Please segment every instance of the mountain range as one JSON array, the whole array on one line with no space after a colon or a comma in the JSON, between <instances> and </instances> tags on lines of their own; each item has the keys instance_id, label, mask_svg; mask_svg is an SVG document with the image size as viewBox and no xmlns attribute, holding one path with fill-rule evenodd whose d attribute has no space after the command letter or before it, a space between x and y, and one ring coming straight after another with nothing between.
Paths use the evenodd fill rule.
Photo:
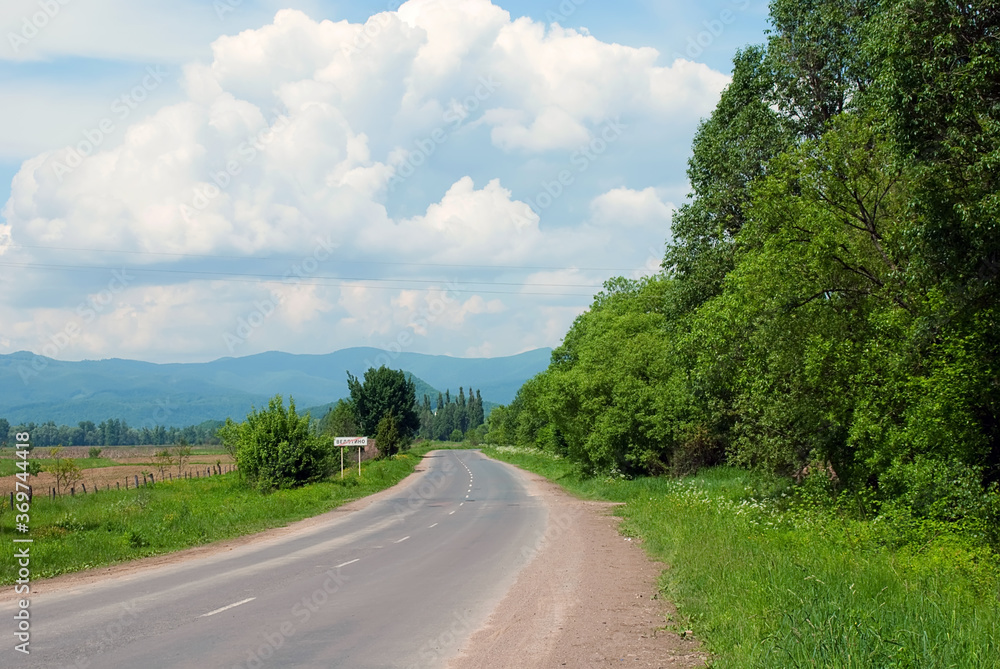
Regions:
<instances>
[{"instance_id":1,"label":"mountain range","mask_svg":"<svg viewBox=\"0 0 1000 669\"><path fill-rule=\"evenodd\" d=\"M228 357L205 363L175 363L161 364L122 359L60 361L23 351L0 356L0 416L12 424L53 421L61 425L73 425L85 420L123 419L135 427L160 425L180 427L228 417L241 421L253 406L262 407L276 394L293 397L299 410L325 405L348 396L347 371L361 378L368 368L384 365L413 375L420 402L423 393L449 390L456 395L460 387L479 389L485 402L508 404L525 381L547 367L552 349L537 349L513 356L493 358L461 358L405 352L395 353L360 346L320 355L269 352L238 358Z\"/></svg>"}]
</instances>

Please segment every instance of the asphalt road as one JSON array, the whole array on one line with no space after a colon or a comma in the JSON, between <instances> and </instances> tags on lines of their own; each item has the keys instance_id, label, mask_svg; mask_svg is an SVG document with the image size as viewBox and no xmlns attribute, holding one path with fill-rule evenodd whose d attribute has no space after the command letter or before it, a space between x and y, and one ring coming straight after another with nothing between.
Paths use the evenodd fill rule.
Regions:
<instances>
[{"instance_id":1,"label":"asphalt road","mask_svg":"<svg viewBox=\"0 0 1000 669\"><path fill-rule=\"evenodd\" d=\"M440 667L484 621L511 584L545 530L547 515L544 505L529 494L519 471L471 451L439 451L423 461L427 470L411 484L357 512L329 514L329 521L279 539L256 542L222 553L77 588L37 594L31 599L31 655L14 652L11 633L1 653L3 667L210 668L316 667L391 668ZM12 605L0 608L0 618L13 633Z\"/></svg>"}]
</instances>

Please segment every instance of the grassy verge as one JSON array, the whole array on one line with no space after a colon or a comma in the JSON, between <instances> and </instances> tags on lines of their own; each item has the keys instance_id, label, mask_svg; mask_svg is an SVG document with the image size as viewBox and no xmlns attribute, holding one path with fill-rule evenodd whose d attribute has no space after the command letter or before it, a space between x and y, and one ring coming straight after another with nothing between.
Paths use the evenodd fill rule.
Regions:
<instances>
[{"instance_id":1,"label":"grassy verge","mask_svg":"<svg viewBox=\"0 0 1000 669\"><path fill-rule=\"evenodd\" d=\"M342 481L337 473L333 479L299 488L262 495L243 486L235 474L172 482L135 490L110 491L53 500L38 495L30 506L30 532L26 535L14 531L15 518L9 508L0 512L0 585L15 582L17 567L13 554L13 537L32 537L31 556L32 579L36 579L156 555L277 527L325 512L343 504L393 486L412 472L423 454L439 445L423 444L409 452L391 459L364 462L360 478L354 468Z\"/></svg>"},{"instance_id":2,"label":"grassy verge","mask_svg":"<svg viewBox=\"0 0 1000 669\"><path fill-rule=\"evenodd\" d=\"M682 480L645 478L633 480L583 478L570 462L535 451L503 447L483 449L490 455L548 477L580 496L626 502L621 511L624 532L643 537L647 551L671 565L660 581L663 590L714 655L714 667L1000 667L1000 573L996 556L973 538L941 527L911 527L901 534L899 527L881 527L884 520L864 521L812 502L786 481L765 478L743 471L722 467Z\"/></svg>"}]
</instances>

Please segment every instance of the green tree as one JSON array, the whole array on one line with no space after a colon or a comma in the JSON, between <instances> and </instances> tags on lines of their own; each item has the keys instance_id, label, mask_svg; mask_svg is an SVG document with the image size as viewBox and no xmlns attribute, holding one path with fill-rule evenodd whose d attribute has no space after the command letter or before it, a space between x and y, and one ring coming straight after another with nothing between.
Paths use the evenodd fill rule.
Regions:
<instances>
[{"instance_id":1,"label":"green tree","mask_svg":"<svg viewBox=\"0 0 1000 669\"><path fill-rule=\"evenodd\" d=\"M855 98L870 87L877 72L876 64L868 58L865 47L870 21L885 3L880 0L772 0L770 7L771 28L767 48L767 62L775 85L768 97L775 103L801 136L812 140L820 137L833 119L846 111L856 108Z\"/></svg>"},{"instance_id":2,"label":"green tree","mask_svg":"<svg viewBox=\"0 0 1000 669\"><path fill-rule=\"evenodd\" d=\"M281 396L277 395L269 401L268 408L260 411L254 408L243 423L236 424L230 421L220 430L220 438L236 453L236 461L242 476L251 484L262 490L269 490L292 487L319 480L329 474L331 463L329 441L312 433L309 428L309 415L297 416L294 400L290 399L287 411Z\"/></svg>"},{"instance_id":3,"label":"green tree","mask_svg":"<svg viewBox=\"0 0 1000 669\"><path fill-rule=\"evenodd\" d=\"M735 56L733 79L709 119L702 123L696 134L687 173L693 189L692 202L683 205L673 218L672 227L673 240L668 244L664 265L670 274L683 280L673 292L680 308L688 312L721 291L723 280L735 263L735 238L745 223L754 183L766 173L768 161L791 144L794 136L785 122L773 109L767 98L774 87L773 75L764 64L765 52L762 47L748 47Z\"/></svg>"},{"instance_id":4,"label":"green tree","mask_svg":"<svg viewBox=\"0 0 1000 669\"><path fill-rule=\"evenodd\" d=\"M470 427L477 428L485 423L484 409L482 397L479 390L477 388L475 395L475 403L470 418Z\"/></svg>"},{"instance_id":5,"label":"green tree","mask_svg":"<svg viewBox=\"0 0 1000 669\"><path fill-rule=\"evenodd\" d=\"M320 434L331 437L343 437L358 436L359 430L353 405L350 402L340 399L327 413L320 422L319 429Z\"/></svg>"},{"instance_id":6,"label":"green tree","mask_svg":"<svg viewBox=\"0 0 1000 669\"><path fill-rule=\"evenodd\" d=\"M179 477L183 475L183 470L189 461L193 453L192 447L181 437L173 450L173 458L177 465ZM235 460L237 441L234 441L231 445L225 448ZM233 424L227 418L227 425Z\"/></svg>"},{"instance_id":7,"label":"green tree","mask_svg":"<svg viewBox=\"0 0 1000 669\"><path fill-rule=\"evenodd\" d=\"M378 424L376 431L375 440L378 448L379 456L383 458L391 457L400 451L406 442L399 429L399 424L394 413L390 410L389 412L383 415Z\"/></svg>"},{"instance_id":8,"label":"green tree","mask_svg":"<svg viewBox=\"0 0 1000 669\"><path fill-rule=\"evenodd\" d=\"M168 449L162 449L158 451L154 455L160 474L160 480L162 481L166 476L166 471L172 469L174 462L174 454Z\"/></svg>"},{"instance_id":9,"label":"green tree","mask_svg":"<svg viewBox=\"0 0 1000 669\"><path fill-rule=\"evenodd\" d=\"M63 446L58 446L49 449L48 454L53 463L47 468L53 475L56 481L57 494L61 494L62 491L71 489L78 482L82 479L82 472L80 468L73 459L62 457Z\"/></svg>"},{"instance_id":10,"label":"green tree","mask_svg":"<svg viewBox=\"0 0 1000 669\"><path fill-rule=\"evenodd\" d=\"M420 427L419 418L416 408L415 384L401 371L382 366L377 369L371 368L365 371L363 383L348 372L348 384L359 427L365 436L374 436L382 418L391 412L395 417L400 435L405 439L410 439Z\"/></svg>"}]
</instances>

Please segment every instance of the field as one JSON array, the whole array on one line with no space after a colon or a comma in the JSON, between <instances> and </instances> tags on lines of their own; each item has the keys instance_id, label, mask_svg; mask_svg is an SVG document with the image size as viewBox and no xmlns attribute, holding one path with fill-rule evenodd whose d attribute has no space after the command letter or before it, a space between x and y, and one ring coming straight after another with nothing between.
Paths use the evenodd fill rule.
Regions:
<instances>
[{"instance_id":1,"label":"field","mask_svg":"<svg viewBox=\"0 0 1000 669\"><path fill-rule=\"evenodd\" d=\"M89 447L66 447L60 452L63 458L72 458L83 471L81 482L76 486L76 493L81 493L85 485L88 494L96 489L106 490L124 487L127 479L129 487L134 487L136 478L142 483L144 474L153 474L154 479L205 476L207 468L214 467L230 468L232 464L232 458L219 448L196 448L183 468L178 468L176 464L162 471L154 456L156 452L161 451L165 447L151 446L102 448L99 458L89 458ZM48 494L56 485L53 475L47 471L51 463L47 449L34 449L29 459L42 466L42 472L32 477L31 484L36 495ZM15 487L16 460L11 451L0 455L0 495L6 497Z\"/></svg>"}]
</instances>

